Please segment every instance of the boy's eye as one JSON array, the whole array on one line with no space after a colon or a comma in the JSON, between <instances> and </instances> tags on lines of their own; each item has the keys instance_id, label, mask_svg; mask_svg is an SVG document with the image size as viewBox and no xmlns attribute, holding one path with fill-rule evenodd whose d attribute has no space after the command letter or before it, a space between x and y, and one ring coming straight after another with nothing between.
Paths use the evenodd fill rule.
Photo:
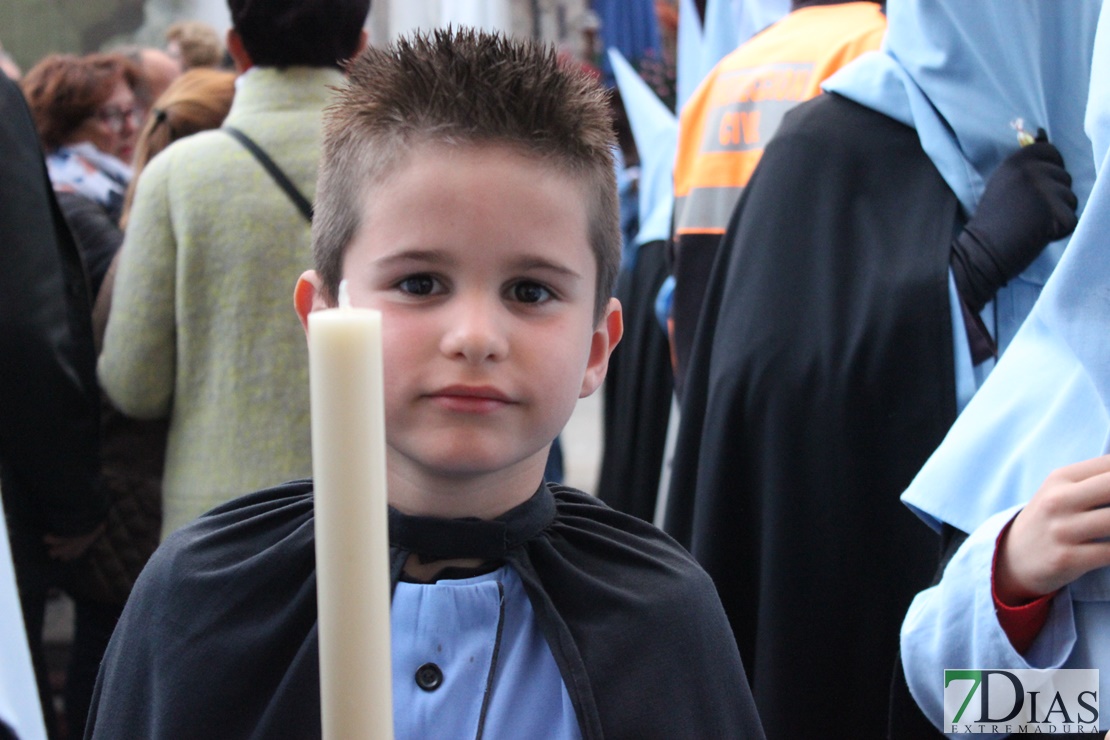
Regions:
<instances>
[{"instance_id":1,"label":"boy's eye","mask_svg":"<svg viewBox=\"0 0 1110 740\"><path fill-rule=\"evenodd\" d=\"M544 302L553 297L551 291L542 285L534 282L526 281L521 281L511 286L510 291L511 298L519 303L534 304Z\"/></svg>"},{"instance_id":2,"label":"boy's eye","mask_svg":"<svg viewBox=\"0 0 1110 740\"><path fill-rule=\"evenodd\" d=\"M397 285L398 289L404 293L416 296L423 296L432 295L436 290L437 284L435 278L430 275L421 274L407 277L400 281Z\"/></svg>"}]
</instances>

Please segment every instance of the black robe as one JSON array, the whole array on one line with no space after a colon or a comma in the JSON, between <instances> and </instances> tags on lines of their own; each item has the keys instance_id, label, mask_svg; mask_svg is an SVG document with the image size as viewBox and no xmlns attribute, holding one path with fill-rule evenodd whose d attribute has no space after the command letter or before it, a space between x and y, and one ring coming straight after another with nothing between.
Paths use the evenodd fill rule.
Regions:
<instances>
[{"instance_id":1,"label":"black robe","mask_svg":"<svg viewBox=\"0 0 1110 740\"><path fill-rule=\"evenodd\" d=\"M584 738L763 738L736 647L712 583L685 552L661 532L571 489L546 484L528 501L494 521L416 518L391 511L390 532L394 584L410 551L432 558L473 557L508 562L518 572L571 697ZM98 681L87 738L311 738L321 736L312 493L310 481L300 481L247 496L216 509L169 537L141 575L107 652Z\"/></svg>"},{"instance_id":2,"label":"black robe","mask_svg":"<svg viewBox=\"0 0 1110 740\"><path fill-rule=\"evenodd\" d=\"M955 418L954 364L947 281L950 245L960 221L957 201L921 147L916 131L836 95L825 95L794 108L767 149L732 218L712 272L684 391L666 527L712 575L733 626L768 738L805 737L835 719L843 737L885 737L889 691L903 617L914 594L929 584L939 549L936 537L898 499Z\"/></svg>"},{"instance_id":3,"label":"black robe","mask_svg":"<svg viewBox=\"0 0 1110 740\"><path fill-rule=\"evenodd\" d=\"M597 496L612 507L651 522L654 517L674 388L668 339L655 314L654 305L657 294L668 273L664 241L654 241L639 247L633 266L620 274L614 293L622 304L625 332L620 343L611 356L603 392L604 407L603 452Z\"/></svg>"}]
</instances>

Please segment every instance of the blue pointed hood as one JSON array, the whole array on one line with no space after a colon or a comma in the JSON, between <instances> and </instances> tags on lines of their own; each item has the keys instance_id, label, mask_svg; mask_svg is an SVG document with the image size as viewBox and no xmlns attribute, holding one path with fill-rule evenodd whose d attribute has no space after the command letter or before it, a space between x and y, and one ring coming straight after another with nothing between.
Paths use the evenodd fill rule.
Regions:
<instances>
[{"instance_id":1,"label":"blue pointed hood","mask_svg":"<svg viewBox=\"0 0 1110 740\"><path fill-rule=\"evenodd\" d=\"M791 0L706 0L701 78L705 77L719 61L757 33L780 19L790 12Z\"/></svg>"},{"instance_id":2,"label":"blue pointed hood","mask_svg":"<svg viewBox=\"0 0 1110 740\"><path fill-rule=\"evenodd\" d=\"M825 82L824 87L915 128L926 152L969 216L974 211L990 176L1001 161L1019 146L1011 123L1020 118L1031 132L1043 127L1062 154L1082 210L1095 177L1090 142L1083 130L1086 91L1089 85L1094 36L1102 0L1067 0L1048 2L1029 0L891 0L887 4L888 29L882 50L861 57ZM1023 274L1000 291L987 318L1002 349L1007 346L1066 247L1067 239L1050 244Z\"/></svg>"},{"instance_id":3,"label":"blue pointed hood","mask_svg":"<svg viewBox=\"0 0 1110 740\"><path fill-rule=\"evenodd\" d=\"M693 0L679 0L676 48L676 111L680 111L707 72L702 67L703 32L700 18Z\"/></svg>"},{"instance_id":4,"label":"blue pointed hood","mask_svg":"<svg viewBox=\"0 0 1110 740\"><path fill-rule=\"evenodd\" d=\"M969 532L990 516L1026 502L1054 469L1106 453L1110 439L1110 295L1110 254L1105 246L1110 227L1110 12L1099 21L1086 117L1086 130L1094 146L1098 175L1071 242L1029 316L1001 360L903 496L903 501L934 527L943 521ZM1089 575L1104 580L1110 589L1110 568ZM1073 89L1060 92L1084 98Z\"/></svg>"},{"instance_id":5,"label":"blue pointed hood","mask_svg":"<svg viewBox=\"0 0 1110 740\"><path fill-rule=\"evenodd\" d=\"M637 246L653 241L669 238L674 203L673 182L674 161L677 144L677 119L617 50L609 49L609 57L640 157L639 209L640 219L640 230L635 241Z\"/></svg>"}]
</instances>

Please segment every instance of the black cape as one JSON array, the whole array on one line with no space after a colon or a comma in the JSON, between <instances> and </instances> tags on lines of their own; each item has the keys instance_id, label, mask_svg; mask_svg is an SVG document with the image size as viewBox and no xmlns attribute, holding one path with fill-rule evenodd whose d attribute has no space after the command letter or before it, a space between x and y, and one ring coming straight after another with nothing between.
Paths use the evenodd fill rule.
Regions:
<instances>
[{"instance_id":1,"label":"black cape","mask_svg":"<svg viewBox=\"0 0 1110 740\"><path fill-rule=\"evenodd\" d=\"M92 531L107 515L108 498L99 485L99 392L91 317L92 298L80 252L55 197L31 114L19 86L0 74L0 220L0 339L0 473L4 506L12 525L31 532L39 541L43 532L72 536Z\"/></svg>"},{"instance_id":2,"label":"black cape","mask_svg":"<svg viewBox=\"0 0 1110 740\"><path fill-rule=\"evenodd\" d=\"M653 521L665 449L667 429L674 390L668 339L656 317L654 307L656 296L668 273L664 241L655 241L641 246L631 267L620 273L614 293L622 305L625 331L621 341L611 356L603 390L604 411L603 452L597 495L611 507L649 521Z\"/></svg>"},{"instance_id":3,"label":"black cape","mask_svg":"<svg viewBox=\"0 0 1110 740\"><path fill-rule=\"evenodd\" d=\"M732 624L769 738L802 738L835 719L847 738L885 737L887 706L903 617L914 594L929 584L938 556L938 539L898 500L901 493L955 419L954 365L947 282L950 245L960 220L957 201L923 151L914 130L836 95L824 95L789 112L738 204L712 271L684 390L666 528L695 555L715 581Z\"/></svg>"},{"instance_id":4,"label":"black cape","mask_svg":"<svg viewBox=\"0 0 1110 740\"><path fill-rule=\"evenodd\" d=\"M572 700L584 738L763 738L734 640L711 582L683 549L659 531L574 490L545 484L533 498L494 521L427 519L391 513L390 530L394 583L410 551L426 557L477 557L508 562L519 573ZM311 481L299 481L247 496L216 509L168 538L141 575L106 654L99 677L86 738L311 738L320 736L319 680Z\"/></svg>"}]
</instances>

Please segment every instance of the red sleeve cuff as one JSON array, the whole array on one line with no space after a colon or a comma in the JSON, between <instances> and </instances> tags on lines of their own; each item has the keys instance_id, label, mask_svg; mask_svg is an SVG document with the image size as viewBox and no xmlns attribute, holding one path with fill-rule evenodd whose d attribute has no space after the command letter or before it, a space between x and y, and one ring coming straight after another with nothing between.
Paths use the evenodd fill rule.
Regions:
<instances>
[{"instance_id":1,"label":"red sleeve cuff","mask_svg":"<svg viewBox=\"0 0 1110 740\"><path fill-rule=\"evenodd\" d=\"M991 567L991 591L998 622L1016 651L1022 654L1026 652L1045 625L1055 593L1047 594L1027 603L1017 605L1007 604L1001 600L995 587L995 579L1000 543L1012 523L1012 519L1002 530L996 540Z\"/></svg>"}]
</instances>

